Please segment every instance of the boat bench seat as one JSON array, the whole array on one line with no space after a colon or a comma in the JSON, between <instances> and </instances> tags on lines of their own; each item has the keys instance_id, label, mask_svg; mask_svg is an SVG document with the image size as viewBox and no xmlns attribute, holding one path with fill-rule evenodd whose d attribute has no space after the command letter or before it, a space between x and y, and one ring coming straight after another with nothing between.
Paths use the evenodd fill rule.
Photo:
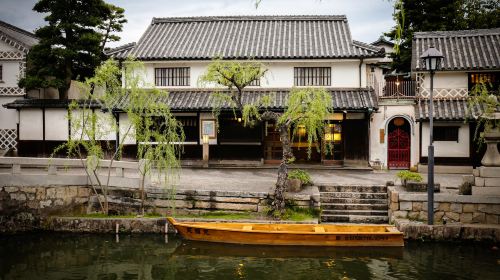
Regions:
<instances>
[{"instance_id":1,"label":"boat bench seat","mask_svg":"<svg viewBox=\"0 0 500 280\"><path fill-rule=\"evenodd\" d=\"M252 226L250 225L245 225L244 227L243 225L243 230L252 230Z\"/></svg>"},{"instance_id":2,"label":"boat bench seat","mask_svg":"<svg viewBox=\"0 0 500 280\"><path fill-rule=\"evenodd\" d=\"M319 226L315 226L317 227L314 227L314 232L319 233L325 233L325 231L324 227Z\"/></svg>"}]
</instances>

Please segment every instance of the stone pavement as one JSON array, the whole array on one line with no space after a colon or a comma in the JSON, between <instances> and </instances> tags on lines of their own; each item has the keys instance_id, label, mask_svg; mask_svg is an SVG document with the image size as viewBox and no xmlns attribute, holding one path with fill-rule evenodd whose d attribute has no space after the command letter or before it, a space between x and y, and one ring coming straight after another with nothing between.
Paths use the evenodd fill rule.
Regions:
<instances>
[{"instance_id":1,"label":"stone pavement","mask_svg":"<svg viewBox=\"0 0 500 280\"><path fill-rule=\"evenodd\" d=\"M221 169L182 168L180 177L176 184L178 189L204 190L212 190L266 192L273 189L277 176L277 169L235 169L231 168ZM346 170L307 170L311 175L313 182L317 185L340 185L344 184L361 185L382 185L389 181L396 181L395 174L398 172L394 170L388 171L347 170ZM441 184L442 189L454 191L462 182L462 176L459 174L435 174L435 182ZM426 174L422 174L425 182L427 178Z\"/></svg>"}]
</instances>

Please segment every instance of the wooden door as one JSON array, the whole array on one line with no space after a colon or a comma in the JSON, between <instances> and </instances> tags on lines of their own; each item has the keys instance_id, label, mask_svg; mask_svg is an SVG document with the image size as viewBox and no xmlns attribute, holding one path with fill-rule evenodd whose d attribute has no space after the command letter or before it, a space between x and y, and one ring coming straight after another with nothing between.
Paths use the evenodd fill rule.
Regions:
<instances>
[{"instance_id":1,"label":"wooden door","mask_svg":"<svg viewBox=\"0 0 500 280\"><path fill-rule=\"evenodd\" d=\"M398 127L388 134L388 167L391 169L409 169L410 165L410 138L409 133L402 128Z\"/></svg>"}]
</instances>

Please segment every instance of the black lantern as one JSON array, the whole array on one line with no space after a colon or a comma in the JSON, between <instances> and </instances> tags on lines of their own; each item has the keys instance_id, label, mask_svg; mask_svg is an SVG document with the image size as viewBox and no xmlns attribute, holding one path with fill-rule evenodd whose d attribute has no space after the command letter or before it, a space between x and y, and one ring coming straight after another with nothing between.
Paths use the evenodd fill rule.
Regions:
<instances>
[{"instance_id":1,"label":"black lantern","mask_svg":"<svg viewBox=\"0 0 500 280\"><path fill-rule=\"evenodd\" d=\"M443 60L443 56L441 52L432 46L424 52L420 57L424 66L425 70L432 72L433 72L440 69L442 60Z\"/></svg>"}]
</instances>

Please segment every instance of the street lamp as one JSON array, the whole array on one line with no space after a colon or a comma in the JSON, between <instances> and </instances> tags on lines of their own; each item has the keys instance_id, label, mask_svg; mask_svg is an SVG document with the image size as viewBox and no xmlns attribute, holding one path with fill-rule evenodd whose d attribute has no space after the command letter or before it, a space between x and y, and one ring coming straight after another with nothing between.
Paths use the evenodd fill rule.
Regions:
<instances>
[{"instance_id":1,"label":"street lamp","mask_svg":"<svg viewBox=\"0 0 500 280\"><path fill-rule=\"evenodd\" d=\"M424 52L420 57L425 69L430 72L430 85L429 108L429 132L428 161L428 224L431 225L433 224L434 205L434 157L433 134L433 79L435 71L439 70L443 57L442 53L432 46Z\"/></svg>"}]
</instances>

